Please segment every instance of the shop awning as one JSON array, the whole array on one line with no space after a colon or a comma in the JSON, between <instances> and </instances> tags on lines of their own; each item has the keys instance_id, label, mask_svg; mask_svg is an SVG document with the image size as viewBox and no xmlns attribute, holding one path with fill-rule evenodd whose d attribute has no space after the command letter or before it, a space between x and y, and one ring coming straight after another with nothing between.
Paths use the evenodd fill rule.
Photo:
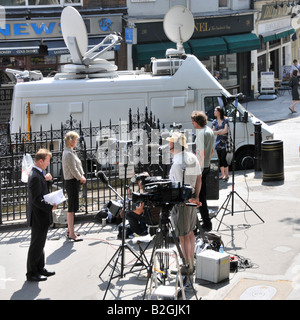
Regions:
<instances>
[{"instance_id":1,"label":"shop awning","mask_svg":"<svg viewBox=\"0 0 300 320\"><path fill-rule=\"evenodd\" d=\"M143 65L150 64L152 56L158 59L165 58L166 54L166 50L170 48L176 48L176 44L172 42L162 42L158 43L144 44L133 45L133 59L136 65ZM190 47L189 47L188 43L184 43L184 48L186 53L191 53Z\"/></svg>"},{"instance_id":2,"label":"shop awning","mask_svg":"<svg viewBox=\"0 0 300 320\"><path fill-rule=\"evenodd\" d=\"M195 39L189 40L189 43L191 47L192 54L200 58L211 56L215 56L220 55L227 54L227 46L223 38L219 37L211 37L213 38L201 39Z\"/></svg>"},{"instance_id":3,"label":"shop awning","mask_svg":"<svg viewBox=\"0 0 300 320\"><path fill-rule=\"evenodd\" d=\"M0 42L0 56L6 56L25 55L34 55L39 54L39 47L40 41L6 41L4 42Z\"/></svg>"},{"instance_id":4,"label":"shop awning","mask_svg":"<svg viewBox=\"0 0 300 320\"><path fill-rule=\"evenodd\" d=\"M261 48L261 44L259 38L255 35L257 34L250 33L246 33L248 34L242 34L230 36L224 36L222 37L225 41L227 45L228 51L228 53L246 52L249 51L256 50Z\"/></svg>"},{"instance_id":5,"label":"shop awning","mask_svg":"<svg viewBox=\"0 0 300 320\"><path fill-rule=\"evenodd\" d=\"M290 27L287 27L283 28L260 34L260 37L262 37L264 43L271 41L278 40L282 38L290 35L295 33L296 32L294 28Z\"/></svg>"},{"instance_id":6,"label":"shop awning","mask_svg":"<svg viewBox=\"0 0 300 320\"><path fill-rule=\"evenodd\" d=\"M289 36L290 35L295 33L296 32L294 28L290 27L288 27L286 28L280 29L276 31L276 39L278 39Z\"/></svg>"},{"instance_id":7,"label":"shop awning","mask_svg":"<svg viewBox=\"0 0 300 320\"><path fill-rule=\"evenodd\" d=\"M69 54L69 51L65 44L64 40L44 40L43 42L48 48L48 55L58 55ZM88 41L88 50L89 50L100 43L105 38L103 37L97 37L93 38L89 38ZM100 47L95 51L97 52L101 51L105 46L101 47ZM117 45L114 50L119 50L121 45Z\"/></svg>"},{"instance_id":8,"label":"shop awning","mask_svg":"<svg viewBox=\"0 0 300 320\"><path fill-rule=\"evenodd\" d=\"M48 50L48 55L58 55L69 54L69 51L65 44L66 43L62 40L47 40L43 41L43 44L47 46Z\"/></svg>"}]
</instances>

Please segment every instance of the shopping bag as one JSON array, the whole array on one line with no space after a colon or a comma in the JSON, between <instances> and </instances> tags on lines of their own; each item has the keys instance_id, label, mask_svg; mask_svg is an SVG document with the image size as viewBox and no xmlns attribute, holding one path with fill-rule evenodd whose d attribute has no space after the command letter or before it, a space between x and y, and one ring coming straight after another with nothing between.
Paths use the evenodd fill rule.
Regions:
<instances>
[{"instance_id":1,"label":"shopping bag","mask_svg":"<svg viewBox=\"0 0 300 320\"><path fill-rule=\"evenodd\" d=\"M33 161L31 156L29 155L31 154L24 154L23 156L22 165L22 169L21 180L23 183L27 183L28 181L28 177L33 165Z\"/></svg>"}]
</instances>

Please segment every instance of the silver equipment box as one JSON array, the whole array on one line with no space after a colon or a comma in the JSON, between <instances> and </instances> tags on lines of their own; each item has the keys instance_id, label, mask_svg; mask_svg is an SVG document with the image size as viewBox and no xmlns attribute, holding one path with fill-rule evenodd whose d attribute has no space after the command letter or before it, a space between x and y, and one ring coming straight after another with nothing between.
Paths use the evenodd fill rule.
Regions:
<instances>
[{"instance_id":1,"label":"silver equipment box","mask_svg":"<svg viewBox=\"0 0 300 320\"><path fill-rule=\"evenodd\" d=\"M226 253L220 253L216 251L208 249L196 255L196 278L205 280L217 283L225 279L229 278L230 266L230 255Z\"/></svg>"}]
</instances>

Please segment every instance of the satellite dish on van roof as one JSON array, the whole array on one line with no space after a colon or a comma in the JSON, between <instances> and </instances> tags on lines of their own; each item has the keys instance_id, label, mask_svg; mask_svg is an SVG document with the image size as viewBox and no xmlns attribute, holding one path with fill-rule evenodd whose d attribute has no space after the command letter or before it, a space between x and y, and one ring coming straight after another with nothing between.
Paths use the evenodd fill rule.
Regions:
<instances>
[{"instance_id":1,"label":"satellite dish on van roof","mask_svg":"<svg viewBox=\"0 0 300 320\"><path fill-rule=\"evenodd\" d=\"M122 38L116 34L111 34L105 37L103 41L95 46L90 50L88 52L88 36L85 24L79 12L74 7L68 6L63 9L61 16L61 27L64 40L70 52L73 64L67 64L63 67L67 74L57 74L55 78L66 78L74 77L74 74L80 75L79 78L85 74L89 74L89 77L100 77L113 75L117 69L117 66L104 59L97 58L106 51L112 48L116 45L120 44ZM101 52L94 52L100 48Z\"/></svg>"},{"instance_id":2,"label":"satellite dish on van roof","mask_svg":"<svg viewBox=\"0 0 300 320\"><path fill-rule=\"evenodd\" d=\"M173 42L177 43L177 54L184 54L185 52L183 47L183 43L189 40L193 34L194 30L194 19L192 13L184 6L179 5L173 7L169 9L164 18L163 25L164 31L168 38ZM167 52L174 50L175 49L168 49Z\"/></svg>"},{"instance_id":3,"label":"satellite dish on van roof","mask_svg":"<svg viewBox=\"0 0 300 320\"><path fill-rule=\"evenodd\" d=\"M73 63L78 64L82 64L82 58L87 51L88 47L88 37L86 27L82 18L78 11L74 8L70 6L64 8L61 15L61 27L63 36L65 43L69 50L71 54Z\"/></svg>"}]
</instances>

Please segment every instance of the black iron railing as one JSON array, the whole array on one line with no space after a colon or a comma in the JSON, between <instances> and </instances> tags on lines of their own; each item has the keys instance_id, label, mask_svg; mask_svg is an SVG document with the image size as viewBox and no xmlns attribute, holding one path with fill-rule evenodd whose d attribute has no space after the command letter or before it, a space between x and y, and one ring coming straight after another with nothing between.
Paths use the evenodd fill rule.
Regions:
<instances>
[{"instance_id":1,"label":"black iron railing","mask_svg":"<svg viewBox=\"0 0 300 320\"><path fill-rule=\"evenodd\" d=\"M62 171L62 154L64 146L64 135L70 130L77 131L81 139L77 146L77 152L83 164L87 182L82 188L80 196L80 211L85 214L94 213L100 210L103 204L116 197L114 193L98 179L95 173L102 169L107 176L110 184L123 196L124 184L128 182L123 180L119 170L125 160L120 158L124 146L130 139L134 139L134 148L130 152L130 157L135 157L134 166L135 173L147 171L154 175L163 175L165 169L159 162L153 164L149 161L140 161L139 158L142 153L150 158L147 149L151 143L152 131L160 132L160 125L146 108L143 114L138 111L134 114L129 110L128 121L124 122L120 120L113 125L110 120L110 124L105 126L99 120L99 125L82 128L81 124L73 120L72 116L62 125L60 130L53 130L51 125L49 131L41 127L39 132L21 132L14 134L9 134L9 126L2 125L0 137L1 146L0 151L0 171L1 175L0 184L0 223L26 219L27 193L27 184L21 181L22 161L24 154L29 153L33 158L38 148L48 148L52 153L52 158L48 171L53 175L52 191L59 189L64 189L64 181ZM124 141L119 137L129 139Z\"/></svg>"}]
</instances>

